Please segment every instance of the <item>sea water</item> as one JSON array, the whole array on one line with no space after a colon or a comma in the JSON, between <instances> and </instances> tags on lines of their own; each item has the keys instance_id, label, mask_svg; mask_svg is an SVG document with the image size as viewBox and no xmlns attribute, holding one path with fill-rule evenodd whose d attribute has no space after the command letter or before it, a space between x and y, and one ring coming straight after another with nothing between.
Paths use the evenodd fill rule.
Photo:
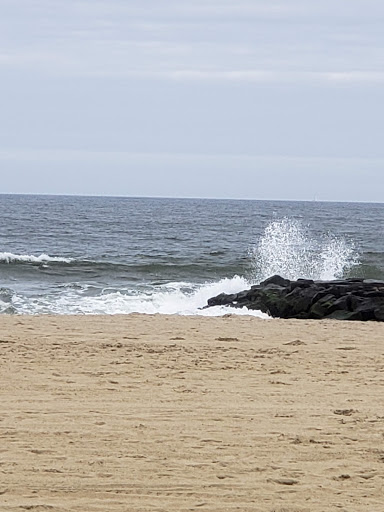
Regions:
<instances>
[{"instance_id":1,"label":"sea water","mask_svg":"<svg viewBox=\"0 0 384 512\"><path fill-rule=\"evenodd\" d=\"M384 278L384 204L178 199L53 196L0 195L0 312L26 314L104 314L151 313L197 315L249 314L264 316L261 312L221 307L201 310L209 298L222 292L233 293L249 287L274 274L292 279L299 278L328 279L346 277Z\"/></svg>"}]
</instances>

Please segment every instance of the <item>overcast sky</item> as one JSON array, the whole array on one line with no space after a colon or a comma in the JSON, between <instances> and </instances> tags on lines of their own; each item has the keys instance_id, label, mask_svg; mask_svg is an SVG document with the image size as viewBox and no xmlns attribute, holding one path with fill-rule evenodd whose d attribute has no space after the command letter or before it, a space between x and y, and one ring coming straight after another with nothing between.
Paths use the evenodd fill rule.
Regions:
<instances>
[{"instance_id":1,"label":"overcast sky","mask_svg":"<svg viewBox=\"0 0 384 512\"><path fill-rule=\"evenodd\" d=\"M384 201L384 0L15 0L0 0L0 193L106 194L111 195L146 196L365 201Z\"/></svg>"}]
</instances>

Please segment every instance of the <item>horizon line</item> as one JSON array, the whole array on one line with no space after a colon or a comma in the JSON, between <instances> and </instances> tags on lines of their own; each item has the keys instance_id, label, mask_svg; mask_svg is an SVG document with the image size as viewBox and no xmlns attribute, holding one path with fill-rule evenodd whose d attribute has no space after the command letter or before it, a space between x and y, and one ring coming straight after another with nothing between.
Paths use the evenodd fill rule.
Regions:
<instances>
[{"instance_id":1,"label":"horizon line","mask_svg":"<svg viewBox=\"0 0 384 512\"><path fill-rule=\"evenodd\" d=\"M244 201L267 202L292 202L315 203L332 203L336 204L340 203L347 204L384 204L384 201L354 200L348 200L342 199L338 200L328 199L292 199L270 198L269 199L255 198L227 197L208 197L186 196L171 196L161 195L157 196L147 195L127 195L75 193L43 193L7 192L0 192L0 196L20 196L55 197L69 197L88 198L133 199L145 199L186 200L219 201Z\"/></svg>"}]
</instances>

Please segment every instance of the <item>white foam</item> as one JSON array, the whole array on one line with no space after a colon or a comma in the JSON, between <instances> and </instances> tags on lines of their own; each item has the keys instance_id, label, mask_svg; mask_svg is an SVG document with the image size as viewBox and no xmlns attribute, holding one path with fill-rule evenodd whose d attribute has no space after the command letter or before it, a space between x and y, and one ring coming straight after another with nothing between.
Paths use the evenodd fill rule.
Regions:
<instances>
[{"instance_id":1,"label":"white foam","mask_svg":"<svg viewBox=\"0 0 384 512\"><path fill-rule=\"evenodd\" d=\"M50 256L46 254L42 254L38 256L30 255L20 255L6 252L2 252L0 255L0 262L7 263L38 263L57 262L61 262L68 263L72 261L70 258L54 257Z\"/></svg>"},{"instance_id":2,"label":"white foam","mask_svg":"<svg viewBox=\"0 0 384 512\"><path fill-rule=\"evenodd\" d=\"M251 286L244 278L236 276L232 279L224 279L218 282L198 286L187 283L172 283L140 292L136 291L116 291L97 296L87 296L76 290L68 290L64 293L31 299L25 299L19 296L14 297L13 302L18 312L30 314L52 313L57 314L125 314L131 313L160 314L195 315L208 316L222 316L226 314L243 315L250 315L262 318L270 318L265 314L259 311L252 311L245 308L240 309L221 306L204 309L199 309L206 305L209 298L223 292L228 293L235 293Z\"/></svg>"},{"instance_id":3,"label":"white foam","mask_svg":"<svg viewBox=\"0 0 384 512\"><path fill-rule=\"evenodd\" d=\"M358 256L352 243L336 236L324 235L319 239L312 236L301 222L286 218L269 223L256 247L250 249L250 255L253 260L253 278L255 282L259 282L273 275L277 274L288 279L309 278L323 280L340 278L354 266L358 263Z\"/></svg>"},{"instance_id":4,"label":"white foam","mask_svg":"<svg viewBox=\"0 0 384 512\"><path fill-rule=\"evenodd\" d=\"M9 309L10 305L10 304L1 300L0 301L0 314L4 313L5 312Z\"/></svg>"}]
</instances>

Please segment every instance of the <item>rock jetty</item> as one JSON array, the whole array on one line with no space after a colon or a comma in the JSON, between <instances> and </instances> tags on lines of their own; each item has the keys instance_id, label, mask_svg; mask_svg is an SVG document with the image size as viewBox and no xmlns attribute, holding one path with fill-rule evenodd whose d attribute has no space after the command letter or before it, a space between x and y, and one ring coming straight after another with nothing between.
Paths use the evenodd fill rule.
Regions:
<instances>
[{"instance_id":1,"label":"rock jetty","mask_svg":"<svg viewBox=\"0 0 384 512\"><path fill-rule=\"evenodd\" d=\"M245 307L251 310L259 310L272 316L280 318L317 319L329 318L330 319L367 321L369 320L384 321L384 281L368 279L360 279L356 278L343 280L317 281L306 279L299 279L294 282L276 275L255 286L236 294L221 294L208 300L208 304L205 308L220 305L225 305L237 308Z\"/></svg>"}]
</instances>

